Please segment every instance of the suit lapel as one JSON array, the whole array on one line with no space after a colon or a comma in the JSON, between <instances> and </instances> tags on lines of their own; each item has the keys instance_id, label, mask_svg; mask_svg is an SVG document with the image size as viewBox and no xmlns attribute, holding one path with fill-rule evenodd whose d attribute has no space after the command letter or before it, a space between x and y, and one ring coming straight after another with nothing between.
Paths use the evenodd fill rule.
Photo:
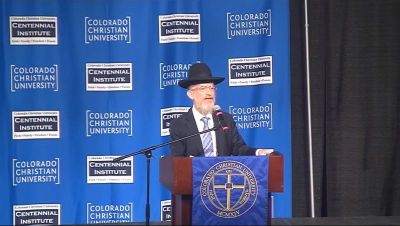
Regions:
<instances>
[{"instance_id":1,"label":"suit lapel","mask_svg":"<svg viewBox=\"0 0 400 226\"><path fill-rule=\"evenodd\" d=\"M201 135L197 136L196 136L191 139L192 142L188 145L188 148L190 148L189 152L193 154L195 156L204 156L204 153L202 144L200 136ZM186 122L188 130L187 132L188 136L190 134L194 134L199 132L197 128L196 122L192 111L192 108L190 108L190 109L186 115Z\"/></svg>"},{"instance_id":2,"label":"suit lapel","mask_svg":"<svg viewBox=\"0 0 400 226\"><path fill-rule=\"evenodd\" d=\"M225 135L223 133L222 128L221 130L220 128L215 131L216 139L217 152L217 156L223 156L225 155L224 150L226 149L224 139L225 139ZM219 126L217 117L213 114L214 127Z\"/></svg>"}]
</instances>

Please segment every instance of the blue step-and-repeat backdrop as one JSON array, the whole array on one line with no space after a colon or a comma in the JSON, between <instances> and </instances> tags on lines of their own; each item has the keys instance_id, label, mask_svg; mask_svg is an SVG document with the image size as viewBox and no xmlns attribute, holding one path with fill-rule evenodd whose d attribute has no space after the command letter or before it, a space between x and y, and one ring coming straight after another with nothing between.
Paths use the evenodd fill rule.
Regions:
<instances>
[{"instance_id":1,"label":"blue step-and-repeat backdrop","mask_svg":"<svg viewBox=\"0 0 400 226\"><path fill-rule=\"evenodd\" d=\"M215 75L227 78L218 87L217 103L223 110L232 114L243 137L250 146L275 149L284 155L284 192L273 194L273 217L291 217L291 148L289 30L289 0L190 0L29 0L1 0L0 81L0 194L0 224L73 224L127 222L143 222L145 218L146 188L146 157L141 154L118 163L112 162L115 157L138 151L146 147L169 141L169 122L192 106L185 90L177 86L178 81L187 77L187 70L194 62L206 62ZM170 193L159 181L159 159L170 152L167 146L153 151L154 156L151 160L150 195L151 221L167 221L171 218Z\"/></svg>"}]
</instances>

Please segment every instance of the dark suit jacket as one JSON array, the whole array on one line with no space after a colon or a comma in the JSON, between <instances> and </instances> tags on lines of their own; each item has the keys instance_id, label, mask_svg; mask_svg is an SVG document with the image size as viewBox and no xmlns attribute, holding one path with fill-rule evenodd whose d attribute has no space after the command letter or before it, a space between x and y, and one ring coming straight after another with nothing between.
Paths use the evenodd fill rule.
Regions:
<instances>
[{"instance_id":1,"label":"dark suit jacket","mask_svg":"<svg viewBox=\"0 0 400 226\"><path fill-rule=\"evenodd\" d=\"M236 124L231 115L225 112L223 112L224 119L229 128L228 132L224 132L221 128L216 131L217 156L227 156L234 155L232 156L245 155L255 155L256 149L251 147L247 146L237 129ZM188 112L183 114L178 118L172 121L169 129L172 141L184 137L199 132L196 125L195 119L193 115L192 108L190 108ZM183 156L187 157L192 156L204 156L204 152L200 136L198 135L187 139L170 144L171 154L175 156ZM213 116L214 124L218 126L218 120L214 114Z\"/></svg>"}]
</instances>

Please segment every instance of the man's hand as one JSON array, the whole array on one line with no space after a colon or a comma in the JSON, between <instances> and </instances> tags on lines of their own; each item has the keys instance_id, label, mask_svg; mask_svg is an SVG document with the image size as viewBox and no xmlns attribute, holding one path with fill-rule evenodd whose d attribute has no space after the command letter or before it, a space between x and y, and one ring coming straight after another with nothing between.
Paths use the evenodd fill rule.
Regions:
<instances>
[{"instance_id":1,"label":"man's hand","mask_svg":"<svg viewBox=\"0 0 400 226\"><path fill-rule=\"evenodd\" d=\"M273 151L274 153L274 149L257 149L256 154L258 156L268 155L272 153Z\"/></svg>"}]
</instances>

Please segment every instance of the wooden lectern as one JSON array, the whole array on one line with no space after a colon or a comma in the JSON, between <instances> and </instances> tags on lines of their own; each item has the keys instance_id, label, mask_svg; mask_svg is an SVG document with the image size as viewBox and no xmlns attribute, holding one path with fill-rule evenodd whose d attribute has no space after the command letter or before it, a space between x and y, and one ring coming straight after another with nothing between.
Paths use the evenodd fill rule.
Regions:
<instances>
[{"instance_id":1,"label":"wooden lectern","mask_svg":"<svg viewBox=\"0 0 400 226\"><path fill-rule=\"evenodd\" d=\"M192 219L192 158L186 157L182 157L164 156L160 161L160 180L163 185L167 187L172 194L171 200L172 208L172 225L191 225ZM283 156L279 154L271 154L269 158L268 193L269 198L272 192L283 192ZM271 221L271 208L269 208L268 218L269 226Z\"/></svg>"}]
</instances>

